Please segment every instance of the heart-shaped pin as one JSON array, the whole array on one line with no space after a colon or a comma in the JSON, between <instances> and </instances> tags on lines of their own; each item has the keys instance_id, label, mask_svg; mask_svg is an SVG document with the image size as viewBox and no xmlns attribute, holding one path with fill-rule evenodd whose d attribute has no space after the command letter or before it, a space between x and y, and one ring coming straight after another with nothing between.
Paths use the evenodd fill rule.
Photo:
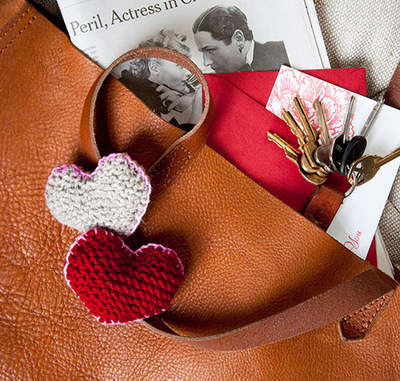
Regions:
<instances>
[{"instance_id":1,"label":"heart-shaped pin","mask_svg":"<svg viewBox=\"0 0 400 381\"><path fill-rule=\"evenodd\" d=\"M98 321L105 324L121 324L139 320L159 314L169 308L171 302L183 279L184 272L182 264L176 253L172 250L156 244L149 244L133 251L125 245L121 238L106 230L101 228L90 230L79 237L69 250L64 269L64 274L68 284Z\"/></svg>"},{"instance_id":2,"label":"heart-shaped pin","mask_svg":"<svg viewBox=\"0 0 400 381\"><path fill-rule=\"evenodd\" d=\"M138 226L149 202L151 188L149 179L142 169L128 155L120 154L112 154L99 160L98 166L93 173L85 173L74 165L65 165L53 169L46 186L45 195L47 205L55 218L63 224L83 232L95 227L102 227L123 235L130 235Z\"/></svg>"}]
</instances>

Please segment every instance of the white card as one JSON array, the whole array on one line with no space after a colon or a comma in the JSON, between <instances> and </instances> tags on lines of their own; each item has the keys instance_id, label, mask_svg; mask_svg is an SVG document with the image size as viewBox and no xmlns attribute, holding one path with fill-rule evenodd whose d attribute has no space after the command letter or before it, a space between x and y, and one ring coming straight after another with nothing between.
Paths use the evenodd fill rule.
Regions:
<instances>
[{"instance_id":1,"label":"white card","mask_svg":"<svg viewBox=\"0 0 400 381\"><path fill-rule=\"evenodd\" d=\"M351 196L345 199L328 229L327 233L336 239L349 249L362 258L366 258L370 246L399 167L400 160L399 158L382 167L372 180L356 188ZM384 156L400 147L400 110L387 106L383 106L367 138L368 143L365 154L376 154ZM356 134L360 132L376 102L365 97L356 95L356 103L354 109L355 114L353 122Z\"/></svg>"}]
</instances>

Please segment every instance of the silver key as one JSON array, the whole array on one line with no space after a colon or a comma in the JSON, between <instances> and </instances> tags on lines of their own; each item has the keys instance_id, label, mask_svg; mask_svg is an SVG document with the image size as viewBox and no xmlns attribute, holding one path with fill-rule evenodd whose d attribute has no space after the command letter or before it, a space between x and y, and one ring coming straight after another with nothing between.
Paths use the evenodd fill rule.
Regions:
<instances>
[{"instance_id":1,"label":"silver key","mask_svg":"<svg viewBox=\"0 0 400 381\"><path fill-rule=\"evenodd\" d=\"M356 160L351 164L350 169L348 173L347 178L350 184L353 184L354 180L353 174L355 173L357 178L357 185L361 185L371 180L376 174L380 168L380 167L397 158L400 157L400 147L394 151L383 158L377 155L366 155Z\"/></svg>"},{"instance_id":2,"label":"silver key","mask_svg":"<svg viewBox=\"0 0 400 381\"><path fill-rule=\"evenodd\" d=\"M382 97L375 105L372 111L368 117L366 122L363 127L360 133L360 136L367 137L375 120L378 115L379 112L384 104L384 97Z\"/></svg>"},{"instance_id":3,"label":"silver key","mask_svg":"<svg viewBox=\"0 0 400 381\"><path fill-rule=\"evenodd\" d=\"M343 122L340 134L334 139L331 145L331 149L329 155L331 166L335 171L339 171L342 158L346 147L348 142L348 137L351 117L352 115L352 111L354 104L354 98L350 97L347 107L344 122Z\"/></svg>"},{"instance_id":4,"label":"silver key","mask_svg":"<svg viewBox=\"0 0 400 381\"><path fill-rule=\"evenodd\" d=\"M355 189L358 185L358 180L357 176L355 172L354 173L353 171L352 176L351 188L345 192L344 197L345 198L349 197L354 191Z\"/></svg>"},{"instance_id":5,"label":"silver key","mask_svg":"<svg viewBox=\"0 0 400 381\"><path fill-rule=\"evenodd\" d=\"M350 126L351 118L353 114L352 112L354 105L355 100L355 96L352 95L349 100L348 107L347 105L346 113L342 129L343 137L343 143L349 141Z\"/></svg>"}]
</instances>

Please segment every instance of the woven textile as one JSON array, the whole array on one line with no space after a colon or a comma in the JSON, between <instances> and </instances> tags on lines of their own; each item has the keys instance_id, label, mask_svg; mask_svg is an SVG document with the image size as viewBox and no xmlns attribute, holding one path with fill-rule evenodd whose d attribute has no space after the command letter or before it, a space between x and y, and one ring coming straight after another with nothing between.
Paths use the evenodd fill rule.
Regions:
<instances>
[{"instance_id":1,"label":"woven textile","mask_svg":"<svg viewBox=\"0 0 400 381\"><path fill-rule=\"evenodd\" d=\"M330 62L333 68L354 67L366 67L368 97L373 97L386 88L395 69L400 59L400 2L396 0L384 0L380 1L370 0L344 0L340 1L332 0L316 0L315 4Z\"/></svg>"},{"instance_id":2,"label":"woven textile","mask_svg":"<svg viewBox=\"0 0 400 381\"><path fill-rule=\"evenodd\" d=\"M400 0L383 0L379 1L373 0L314 0L321 28L332 68L357 67L366 67L368 97L377 98L388 85L392 75L400 59ZM393 187L379 225L385 245L393 262L400 267L400 212L400 174L398 174Z\"/></svg>"},{"instance_id":3,"label":"woven textile","mask_svg":"<svg viewBox=\"0 0 400 381\"><path fill-rule=\"evenodd\" d=\"M386 204L382 218L380 222L380 230L390 257L393 263L400 269L400 196L400 171L399 171L396 178L395 183L389 196L387 204Z\"/></svg>"}]
</instances>

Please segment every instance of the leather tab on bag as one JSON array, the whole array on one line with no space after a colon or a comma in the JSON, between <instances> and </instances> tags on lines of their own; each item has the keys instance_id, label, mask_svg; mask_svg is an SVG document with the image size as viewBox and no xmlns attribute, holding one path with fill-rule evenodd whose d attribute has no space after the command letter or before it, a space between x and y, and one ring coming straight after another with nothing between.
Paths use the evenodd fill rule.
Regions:
<instances>
[{"instance_id":1,"label":"leather tab on bag","mask_svg":"<svg viewBox=\"0 0 400 381\"><path fill-rule=\"evenodd\" d=\"M341 334L344 341L348 341L361 340L368 334L377 318L381 313L389 301L392 295L392 293L383 296L377 299L371 303L349 315L348 315L340 320L339 325Z\"/></svg>"},{"instance_id":2,"label":"leather tab on bag","mask_svg":"<svg viewBox=\"0 0 400 381\"><path fill-rule=\"evenodd\" d=\"M338 210L343 201L344 194L326 185L322 185L316 189L310 201L307 205L303 213L302 212L303 216L319 227L325 231L327 230Z\"/></svg>"}]
</instances>

